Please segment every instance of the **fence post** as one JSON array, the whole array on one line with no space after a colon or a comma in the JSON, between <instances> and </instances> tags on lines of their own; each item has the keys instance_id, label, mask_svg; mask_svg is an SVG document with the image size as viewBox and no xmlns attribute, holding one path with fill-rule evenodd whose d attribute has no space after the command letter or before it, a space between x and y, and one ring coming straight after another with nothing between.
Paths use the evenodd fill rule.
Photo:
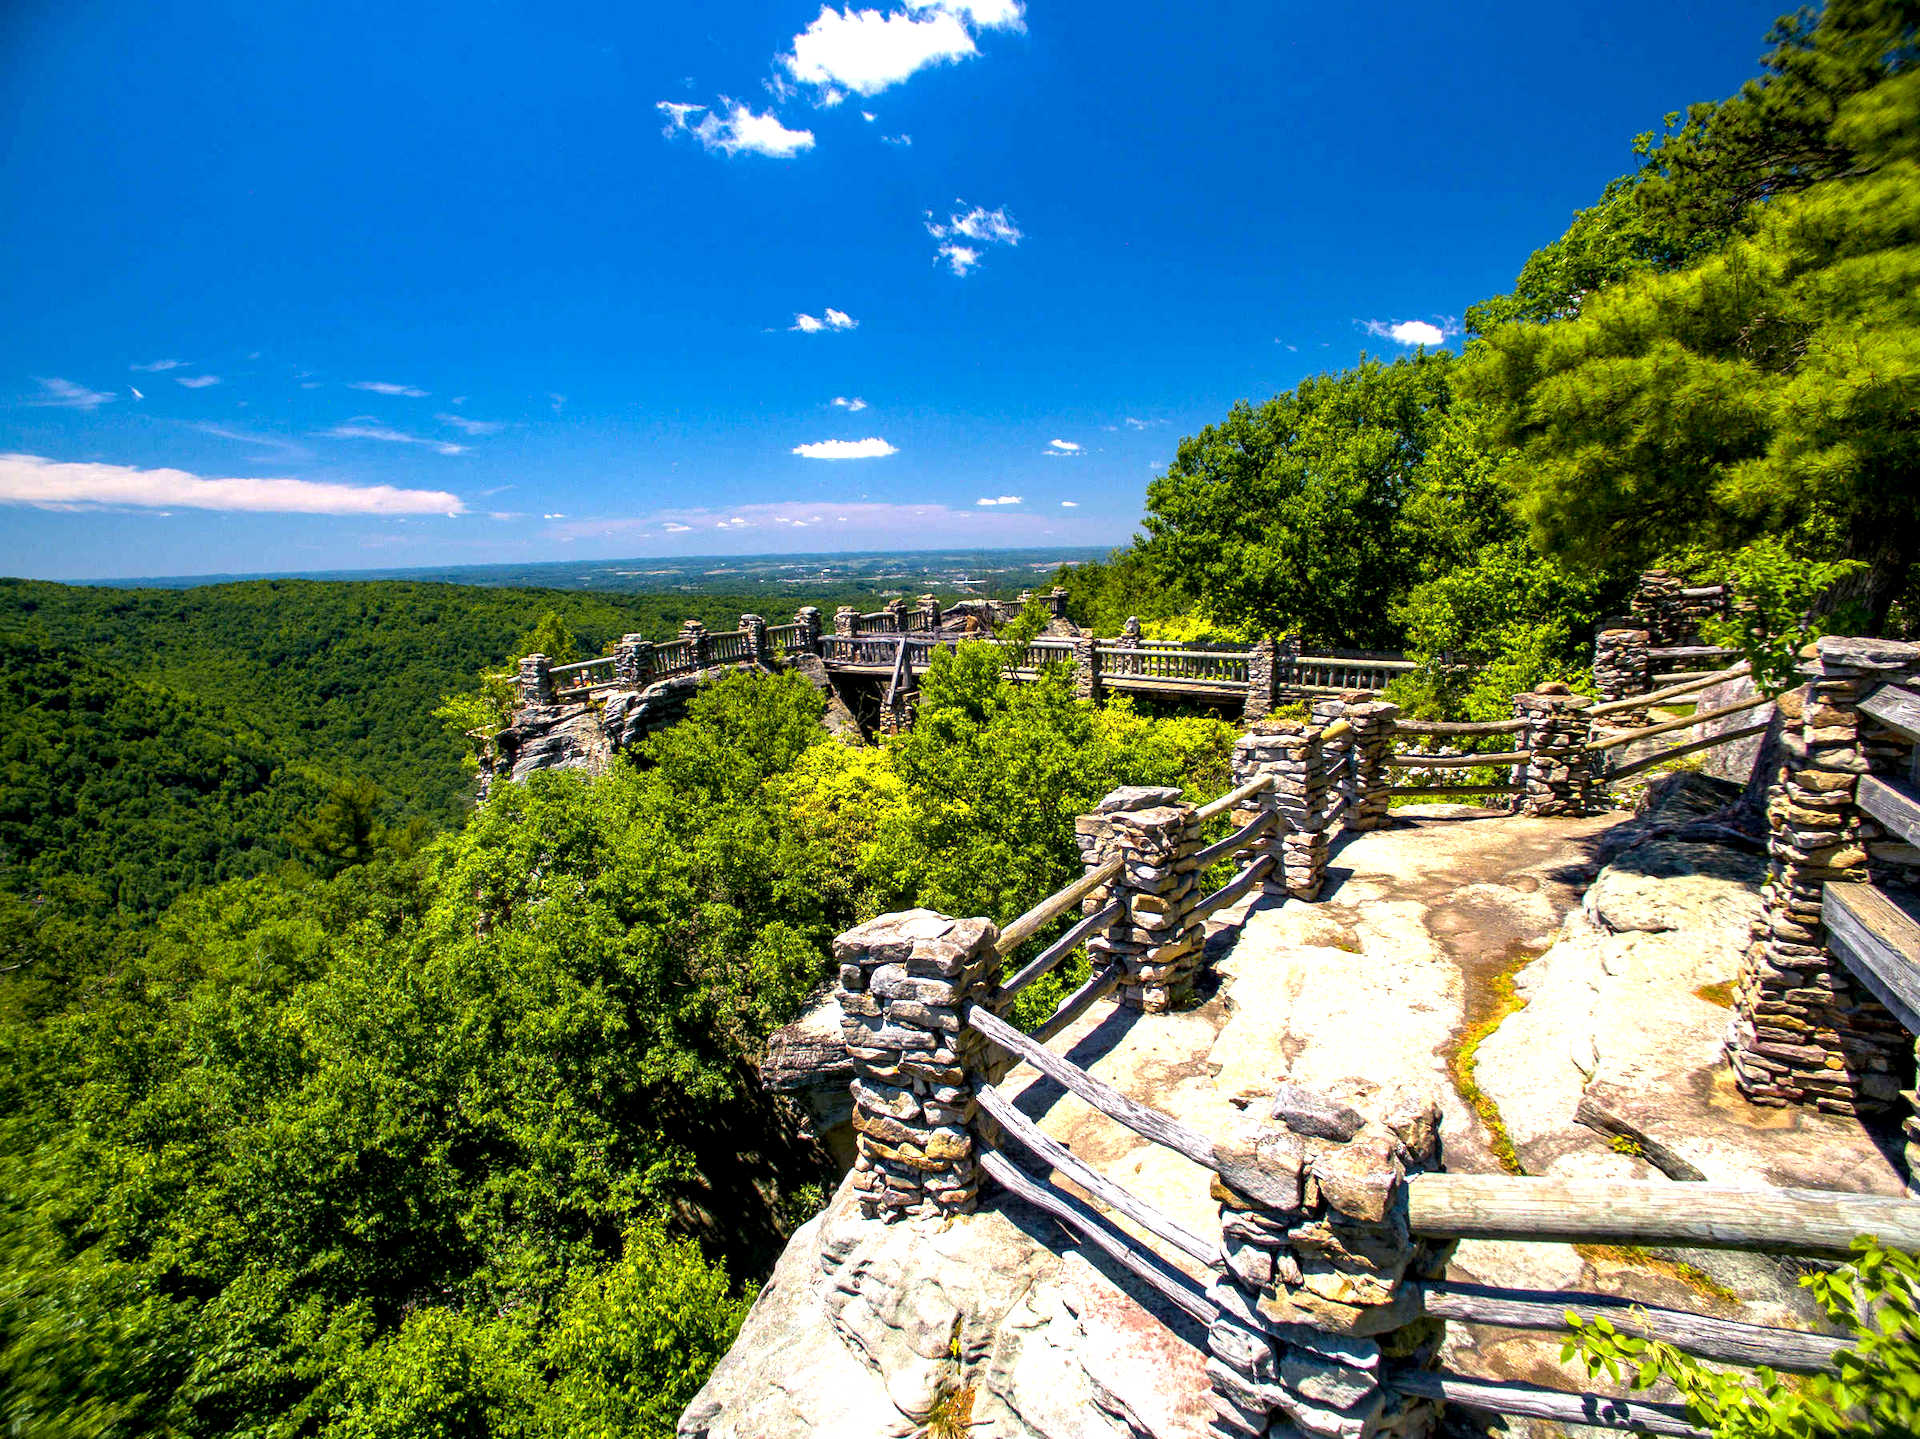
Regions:
<instances>
[{"instance_id":1,"label":"fence post","mask_svg":"<svg viewBox=\"0 0 1920 1439\"><path fill-rule=\"evenodd\" d=\"M1066 612L1067 592L1063 587L1055 585L1044 599L1048 610L1054 618L1064 618Z\"/></svg>"},{"instance_id":2,"label":"fence post","mask_svg":"<svg viewBox=\"0 0 1920 1439\"><path fill-rule=\"evenodd\" d=\"M973 1081L984 1074L984 1042L960 1018L965 1005L985 996L997 972L996 925L982 918L954 919L922 908L878 917L835 938L842 1030L855 1075L851 1085L857 1146L853 1180L864 1216L891 1220L918 1215L946 1215L971 1211L979 1190Z\"/></svg>"},{"instance_id":3,"label":"fence post","mask_svg":"<svg viewBox=\"0 0 1920 1439\"><path fill-rule=\"evenodd\" d=\"M1653 688L1649 648L1652 640L1648 629L1625 619L1602 620L1596 634L1593 666L1595 681L1602 700L1611 702L1651 692ZM1617 721L1625 728L1646 722L1646 710L1622 712Z\"/></svg>"},{"instance_id":4,"label":"fence post","mask_svg":"<svg viewBox=\"0 0 1920 1439\"><path fill-rule=\"evenodd\" d=\"M1116 896L1127 903L1121 917L1089 939L1086 947L1096 970L1113 961L1125 965L1126 976L1118 991L1121 1004L1150 1013L1164 1012L1189 999L1205 936L1202 927L1186 919L1196 892L1197 873L1191 856L1201 847L1193 805L1180 801L1178 789L1154 786L1127 786L1110 792L1091 813L1076 820L1076 836L1086 868L1093 869L1118 852L1126 857L1121 877L1083 900L1083 913L1096 913Z\"/></svg>"},{"instance_id":5,"label":"fence post","mask_svg":"<svg viewBox=\"0 0 1920 1439\"><path fill-rule=\"evenodd\" d=\"M1877 851L1889 854L1884 831L1856 807L1857 783L1861 773L1897 774L1911 753L1905 743L1861 716L1857 703L1881 682L1908 682L1920 673L1920 646L1881 640L1826 637L1802 653L1800 671L1809 688L1780 696L1784 761L1769 794L1769 874L1762 891L1764 911L1754 926L1738 983L1726 1047L1737 1085L1750 1102L1774 1106L1793 1104L1848 1114L1885 1111L1898 1096L1909 1036L1827 948L1820 910L1827 882L1866 882Z\"/></svg>"},{"instance_id":6,"label":"fence post","mask_svg":"<svg viewBox=\"0 0 1920 1439\"><path fill-rule=\"evenodd\" d=\"M930 632L938 631L942 627L943 619L942 608L936 596L929 593L918 596L917 604L922 628Z\"/></svg>"},{"instance_id":7,"label":"fence post","mask_svg":"<svg viewBox=\"0 0 1920 1439\"><path fill-rule=\"evenodd\" d=\"M1123 625L1119 640L1122 647L1137 651L1143 645L1143 628L1138 616L1129 616ZM1143 673L1142 658L1138 653L1116 657L1115 671L1122 674L1137 675Z\"/></svg>"},{"instance_id":8,"label":"fence post","mask_svg":"<svg viewBox=\"0 0 1920 1439\"><path fill-rule=\"evenodd\" d=\"M1261 721L1235 742L1232 765L1235 787L1264 772L1273 775L1273 784L1258 796L1251 810L1240 812L1249 820L1268 810L1280 813L1278 832L1267 836L1265 852L1275 857L1275 867L1262 887L1265 894L1315 899L1324 881L1328 842L1324 831L1327 784L1322 738L1318 728L1303 728L1293 721Z\"/></svg>"},{"instance_id":9,"label":"fence post","mask_svg":"<svg viewBox=\"0 0 1920 1439\"><path fill-rule=\"evenodd\" d=\"M692 666L697 670L706 669L711 663L711 646L707 629L700 620L683 620L678 639L687 642Z\"/></svg>"},{"instance_id":10,"label":"fence post","mask_svg":"<svg viewBox=\"0 0 1920 1439\"><path fill-rule=\"evenodd\" d=\"M1254 645L1248 658L1248 688L1242 716L1243 722L1250 722L1264 718L1273 711L1276 697L1277 647L1272 636L1262 636Z\"/></svg>"},{"instance_id":11,"label":"fence post","mask_svg":"<svg viewBox=\"0 0 1920 1439\"><path fill-rule=\"evenodd\" d=\"M884 604L882 611L886 617L887 628L885 632L896 634L904 633L906 628L905 617L908 602L902 597L894 597Z\"/></svg>"},{"instance_id":12,"label":"fence post","mask_svg":"<svg viewBox=\"0 0 1920 1439\"><path fill-rule=\"evenodd\" d=\"M1090 634L1075 638L1073 650L1075 669L1075 688L1076 698L1099 704L1104 697L1101 663L1097 639Z\"/></svg>"},{"instance_id":13,"label":"fence post","mask_svg":"<svg viewBox=\"0 0 1920 1439\"><path fill-rule=\"evenodd\" d=\"M1584 712L1592 702L1570 692L1565 684L1551 682L1514 697L1514 715L1526 723L1521 745L1530 757L1523 767L1522 811L1535 816L1583 815L1592 811L1592 760L1584 745L1591 725Z\"/></svg>"},{"instance_id":14,"label":"fence post","mask_svg":"<svg viewBox=\"0 0 1920 1439\"><path fill-rule=\"evenodd\" d=\"M833 618L834 635L836 639L851 639L855 636L857 622L861 613L849 605L842 605L837 608Z\"/></svg>"},{"instance_id":15,"label":"fence post","mask_svg":"<svg viewBox=\"0 0 1920 1439\"><path fill-rule=\"evenodd\" d=\"M1381 828L1388 823L1393 775L1389 763L1400 710L1397 704L1375 698L1370 691L1352 691L1315 701L1312 708L1315 723L1324 728L1343 718L1351 727L1351 733L1326 744L1325 767L1337 786L1350 784L1352 799L1341 820L1345 830L1357 833Z\"/></svg>"},{"instance_id":16,"label":"fence post","mask_svg":"<svg viewBox=\"0 0 1920 1439\"><path fill-rule=\"evenodd\" d=\"M521 710L551 705L554 701L548 656L535 652L519 660L516 685L517 695L517 707Z\"/></svg>"},{"instance_id":17,"label":"fence post","mask_svg":"<svg viewBox=\"0 0 1920 1439\"><path fill-rule=\"evenodd\" d=\"M766 635L767 626L763 617L757 614L742 614L739 618L738 627L745 635L748 659L758 666L766 667L769 659Z\"/></svg>"},{"instance_id":18,"label":"fence post","mask_svg":"<svg viewBox=\"0 0 1920 1439\"><path fill-rule=\"evenodd\" d=\"M817 654L820 648L821 626L821 615L818 607L809 605L798 608L794 616L794 622L797 627L796 647L800 652Z\"/></svg>"},{"instance_id":19,"label":"fence post","mask_svg":"<svg viewBox=\"0 0 1920 1439\"><path fill-rule=\"evenodd\" d=\"M642 634L627 634L622 636L614 650L616 677L621 684L636 689L644 687L651 677L653 645Z\"/></svg>"},{"instance_id":20,"label":"fence post","mask_svg":"<svg viewBox=\"0 0 1920 1439\"><path fill-rule=\"evenodd\" d=\"M1245 1194L1215 1177L1211 1192L1220 1205L1224 1270L1209 1287L1220 1314L1208 1331L1209 1371L1217 1433L1249 1437L1289 1432L1324 1439L1408 1439L1431 1432L1439 1418L1438 1401L1401 1395L1387 1387L1385 1366L1424 1368L1432 1363L1444 1334L1443 1321L1422 1317L1419 1283L1442 1276L1454 1245L1414 1239L1408 1227L1404 1194L1407 1175L1440 1169L1439 1108L1430 1098L1398 1095L1356 1078L1320 1091L1282 1082L1264 1123L1241 1154L1266 1180L1262 1195Z\"/></svg>"}]
</instances>

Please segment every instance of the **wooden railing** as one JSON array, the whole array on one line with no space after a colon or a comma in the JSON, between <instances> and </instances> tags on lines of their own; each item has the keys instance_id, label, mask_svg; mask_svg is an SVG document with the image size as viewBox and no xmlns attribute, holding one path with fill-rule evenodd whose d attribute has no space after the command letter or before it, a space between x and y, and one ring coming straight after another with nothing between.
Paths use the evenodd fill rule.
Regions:
<instances>
[{"instance_id":1,"label":"wooden railing","mask_svg":"<svg viewBox=\"0 0 1920 1439\"><path fill-rule=\"evenodd\" d=\"M1445 799L1471 795L1523 793L1525 788L1518 775L1531 758L1526 749L1480 752L1462 747L1476 741L1505 741L1505 737L1523 732L1527 723L1521 719L1484 722L1440 722L1401 719L1394 723L1395 736L1406 735L1430 746L1436 742L1448 744L1446 753L1422 746L1393 752L1386 761L1389 768L1412 772L1413 781L1388 787L1389 797ZM1481 781L1465 771L1500 766L1509 770L1507 779ZM1436 771L1447 774L1462 772L1457 783L1439 783L1433 775Z\"/></svg>"},{"instance_id":2,"label":"wooden railing","mask_svg":"<svg viewBox=\"0 0 1920 1439\"><path fill-rule=\"evenodd\" d=\"M615 658L610 655L582 661L550 667L549 671L556 699L576 697L616 685L618 681Z\"/></svg>"},{"instance_id":3,"label":"wooden railing","mask_svg":"<svg viewBox=\"0 0 1920 1439\"><path fill-rule=\"evenodd\" d=\"M1347 690L1383 691L1392 680L1421 667L1416 661L1372 656L1318 655L1299 654L1285 657L1281 679L1282 687L1313 693L1336 693Z\"/></svg>"},{"instance_id":4,"label":"wooden railing","mask_svg":"<svg viewBox=\"0 0 1920 1439\"><path fill-rule=\"evenodd\" d=\"M1121 644L1102 641L1095 647L1106 679L1149 678L1173 683L1243 688L1249 683L1249 652Z\"/></svg>"},{"instance_id":5,"label":"wooden railing","mask_svg":"<svg viewBox=\"0 0 1920 1439\"><path fill-rule=\"evenodd\" d=\"M653 672L656 677L665 677L696 669L695 650L693 643L687 640L676 640L658 644L653 651Z\"/></svg>"},{"instance_id":6,"label":"wooden railing","mask_svg":"<svg viewBox=\"0 0 1920 1439\"><path fill-rule=\"evenodd\" d=\"M767 626L766 640L769 651L774 654L787 655L799 652L803 647L803 627L797 623Z\"/></svg>"},{"instance_id":7,"label":"wooden railing","mask_svg":"<svg viewBox=\"0 0 1920 1439\"><path fill-rule=\"evenodd\" d=\"M732 663L752 658L751 638L743 629L730 632L708 634L708 659L711 664Z\"/></svg>"},{"instance_id":8,"label":"wooden railing","mask_svg":"<svg viewBox=\"0 0 1920 1439\"><path fill-rule=\"evenodd\" d=\"M1026 644L1014 658L1013 668L1019 673L1035 673L1046 664L1069 663L1073 660L1074 648L1072 641L1037 639Z\"/></svg>"},{"instance_id":9,"label":"wooden railing","mask_svg":"<svg viewBox=\"0 0 1920 1439\"><path fill-rule=\"evenodd\" d=\"M1704 679L1716 672L1700 666L1735 659L1741 652L1731 647L1698 645L1651 648L1647 650L1651 671L1655 678L1677 681Z\"/></svg>"}]
</instances>

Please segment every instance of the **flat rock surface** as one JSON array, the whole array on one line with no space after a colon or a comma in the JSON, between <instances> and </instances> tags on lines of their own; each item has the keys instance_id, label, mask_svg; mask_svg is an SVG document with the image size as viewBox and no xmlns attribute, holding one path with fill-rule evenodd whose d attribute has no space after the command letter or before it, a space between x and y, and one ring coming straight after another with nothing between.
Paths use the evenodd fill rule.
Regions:
<instances>
[{"instance_id":1,"label":"flat rock surface","mask_svg":"<svg viewBox=\"0 0 1920 1439\"><path fill-rule=\"evenodd\" d=\"M1662 814L1538 820L1446 805L1397 810L1392 828L1335 841L1328 885L1315 903L1257 897L1209 922L1216 988L1188 1012L1145 1017L1101 1003L1050 1044L1121 1091L1220 1141L1247 1130L1281 1078L1312 1086L1349 1076L1423 1089L1440 1100L1448 1170L1500 1172L1493 1132L1455 1083L1468 1068L1529 1172L1670 1181L1637 1152L1575 1118L1583 1100L1718 1181L1901 1193L1898 1174L1869 1134L1848 1118L1748 1107L1730 1087L1719 1053L1726 999L1756 900L1760 861L1751 851L1675 838L1713 802L1703 790ZM861 1222L846 1211L845 1190L825 1219L796 1239L740 1340L682 1426L684 1435L884 1433L882 1401L909 1430L941 1382L974 1384L976 1435L1198 1435L1205 1427L1204 1379L1185 1319L1049 1221L1005 1197L939 1231ZM1471 1242L1459 1246L1452 1277L1506 1286L1607 1293L1750 1320L1813 1327L1813 1315L1787 1264L1735 1254L1659 1254L1591 1246ZM1023 1066L1004 1080L1004 1092L1077 1156L1197 1234L1218 1234L1218 1213L1201 1168L1137 1137ZM1447 1365L1466 1374L1583 1386L1559 1365L1557 1338L1451 1325ZM782 1365L815 1381L842 1430L775 1422L796 1385ZM865 1321L861 1283L916 1294L912 1321ZM912 1337L951 1312L962 1316L957 1359L931 1360ZM1471 1067L1459 1064L1462 1044L1478 1036ZM1148 1241L1190 1274L1200 1266ZM1507 1433L1546 1432L1512 1420ZM837 1339L816 1320L833 1313Z\"/></svg>"}]
</instances>

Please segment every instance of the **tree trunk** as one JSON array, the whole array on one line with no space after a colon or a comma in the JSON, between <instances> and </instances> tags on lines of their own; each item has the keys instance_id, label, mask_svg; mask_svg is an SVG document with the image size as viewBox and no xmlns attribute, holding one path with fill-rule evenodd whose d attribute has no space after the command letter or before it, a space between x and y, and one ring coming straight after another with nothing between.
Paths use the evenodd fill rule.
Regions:
<instances>
[{"instance_id":1,"label":"tree trunk","mask_svg":"<svg viewBox=\"0 0 1920 1439\"><path fill-rule=\"evenodd\" d=\"M1814 606L1815 617L1834 616L1856 606L1863 616L1853 622L1861 625L1861 634L1883 635L1891 606L1907 589L1911 567L1920 553L1920 516L1908 505L1894 513L1863 511L1853 523L1847 557L1864 562L1866 568L1838 582Z\"/></svg>"}]
</instances>

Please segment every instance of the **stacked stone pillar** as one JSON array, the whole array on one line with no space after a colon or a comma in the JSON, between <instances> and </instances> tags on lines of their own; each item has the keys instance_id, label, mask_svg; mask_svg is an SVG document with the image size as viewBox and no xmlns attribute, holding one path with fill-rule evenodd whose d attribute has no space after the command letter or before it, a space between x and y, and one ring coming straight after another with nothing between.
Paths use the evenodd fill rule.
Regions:
<instances>
[{"instance_id":1,"label":"stacked stone pillar","mask_svg":"<svg viewBox=\"0 0 1920 1439\"><path fill-rule=\"evenodd\" d=\"M1134 785L1115 790L1101 800L1094 813L1076 820L1076 836L1085 865L1091 870L1117 854L1125 858L1121 876L1083 900L1083 913L1096 913L1116 897L1126 901L1121 916L1086 942L1094 969L1119 961L1126 971L1118 992L1122 1005L1149 1013L1164 1012L1189 1001L1201 959L1205 929L1188 917L1196 892L1200 825L1193 805L1180 801L1178 789Z\"/></svg>"},{"instance_id":2,"label":"stacked stone pillar","mask_svg":"<svg viewBox=\"0 0 1920 1439\"><path fill-rule=\"evenodd\" d=\"M1123 625L1119 638L1122 648L1138 650L1143 644L1143 628L1138 616L1129 616ZM1144 668L1141 657L1138 653L1116 657L1116 672L1131 675L1140 675Z\"/></svg>"},{"instance_id":3,"label":"stacked stone pillar","mask_svg":"<svg viewBox=\"0 0 1920 1439\"><path fill-rule=\"evenodd\" d=\"M908 606L906 600L900 596L887 601L883 607L883 611L886 617L887 632L895 634L905 633L907 627L905 619Z\"/></svg>"},{"instance_id":4,"label":"stacked stone pillar","mask_svg":"<svg viewBox=\"0 0 1920 1439\"><path fill-rule=\"evenodd\" d=\"M1248 688L1242 716L1243 722L1252 722L1264 718L1273 711L1277 693L1277 646L1271 636L1264 636L1255 643L1249 656L1248 669Z\"/></svg>"},{"instance_id":5,"label":"stacked stone pillar","mask_svg":"<svg viewBox=\"0 0 1920 1439\"><path fill-rule=\"evenodd\" d=\"M1098 703L1104 698L1100 655L1097 640L1091 634L1076 638L1073 648L1076 698Z\"/></svg>"},{"instance_id":6,"label":"stacked stone pillar","mask_svg":"<svg viewBox=\"0 0 1920 1439\"><path fill-rule=\"evenodd\" d=\"M691 663L695 669L705 669L711 664L711 646L708 631L701 621L689 619L683 622L678 637L688 644Z\"/></svg>"},{"instance_id":7,"label":"stacked stone pillar","mask_svg":"<svg viewBox=\"0 0 1920 1439\"><path fill-rule=\"evenodd\" d=\"M836 609L833 619L833 632L836 640L850 640L854 638L860 613L851 606L843 605ZM841 651L841 657L846 658L845 651Z\"/></svg>"},{"instance_id":8,"label":"stacked stone pillar","mask_svg":"<svg viewBox=\"0 0 1920 1439\"><path fill-rule=\"evenodd\" d=\"M614 649L616 677L621 685L635 689L642 688L651 681L654 645L641 634L625 634Z\"/></svg>"},{"instance_id":9,"label":"stacked stone pillar","mask_svg":"<svg viewBox=\"0 0 1920 1439\"><path fill-rule=\"evenodd\" d=\"M1325 728L1342 719L1351 727L1348 733L1325 743L1326 768L1335 788L1351 787L1352 801L1341 816L1342 827L1353 833L1378 829L1388 824L1393 771L1389 764L1400 708L1368 691L1356 690L1314 701L1312 709L1315 724Z\"/></svg>"},{"instance_id":10,"label":"stacked stone pillar","mask_svg":"<svg viewBox=\"0 0 1920 1439\"><path fill-rule=\"evenodd\" d=\"M1066 613L1067 593L1063 587L1054 586L1044 598L1044 603L1050 615L1055 618L1064 618Z\"/></svg>"},{"instance_id":11,"label":"stacked stone pillar","mask_svg":"<svg viewBox=\"0 0 1920 1439\"><path fill-rule=\"evenodd\" d=\"M524 710L552 705L554 696L550 672L550 660L543 654L535 653L522 658L519 662L516 680L516 693L517 709Z\"/></svg>"},{"instance_id":12,"label":"stacked stone pillar","mask_svg":"<svg viewBox=\"0 0 1920 1439\"><path fill-rule=\"evenodd\" d=\"M1551 682L1514 698L1514 715L1525 722L1520 746L1529 756L1519 769L1524 789L1520 797L1522 812L1536 816L1577 816L1592 812L1595 803L1591 756L1586 747L1591 724L1586 712L1592 701L1571 693L1565 684Z\"/></svg>"},{"instance_id":13,"label":"stacked stone pillar","mask_svg":"<svg viewBox=\"0 0 1920 1439\"><path fill-rule=\"evenodd\" d=\"M1220 1204L1225 1269L1208 1290L1220 1313L1207 1334L1215 1435L1325 1439L1422 1439L1438 1426L1438 1403L1397 1393L1385 1383L1389 1369L1430 1366L1444 1337L1441 1321L1421 1317L1419 1284L1443 1275L1453 1244L1415 1239L1407 1225L1407 1176L1440 1169L1439 1108L1430 1098L1404 1098L1352 1079L1322 1091L1282 1083L1269 1112L1271 1121L1232 1156L1242 1162L1235 1177L1249 1189L1215 1178L1212 1193Z\"/></svg>"},{"instance_id":14,"label":"stacked stone pillar","mask_svg":"<svg viewBox=\"0 0 1920 1439\"><path fill-rule=\"evenodd\" d=\"M1877 772L1896 777L1912 759L1908 742L1859 713L1858 702L1882 683L1911 684L1920 673L1920 646L1881 640L1825 637L1803 653L1800 670L1808 688L1779 697L1784 763L1769 792L1769 873L1762 894L1766 909L1754 927L1736 994L1727 1050L1737 1084L1748 1100L1768 1106L1800 1105L1843 1114L1882 1112L1898 1098L1911 1055L1911 1038L1828 949L1820 912L1827 882L1908 881L1910 852L1855 806L1859 775Z\"/></svg>"},{"instance_id":15,"label":"stacked stone pillar","mask_svg":"<svg viewBox=\"0 0 1920 1439\"><path fill-rule=\"evenodd\" d=\"M803 653L818 654L821 634L821 615L818 607L809 605L799 608L795 613L793 622L797 628L797 648Z\"/></svg>"},{"instance_id":16,"label":"stacked stone pillar","mask_svg":"<svg viewBox=\"0 0 1920 1439\"><path fill-rule=\"evenodd\" d=\"M1650 630L1627 619L1603 620L1596 633L1593 670L1596 686L1603 701L1613 702L1649 693L1653 690ZM1616 722L1629 728L1646 722L1646 710L1621 711Z\"/></svg>"},{"instance_id":17,"label":"stacked stone pillar","mask_svg":"<svg viewBox=\"0 0 1920 1439\"><path fill-rule=\"evenodd\" d=\"M763 617L756 614L742 614L739 619L738 627L746 637L748 658L753 662L764 667L770 662L767 640L767 626Z\"/></svg>"},{"instance_id":18,"label":"stacked stone pillar","mask_svg":"<svg viewBox=\"0 0 1920 1439\"><path fill-rule=\"evenodd\" d=\"M939 631L943 622L942 607L934 594L921 594L917 601L917 613L921 629L928 631Z\"/></svg>"},{"instance_id":19,"label":"stacked stone pillar","mask_svg":"<svg viewBox=\"0 0 1920 1439\"><path fill-rule=\"evenodd\" d=\"M1325 877L1328 841L1325 831L1328 787L1320 729L1269 719L1258 723L1235 742L1232 765L1235 788L1262 774L1272 775L1272 784L1234 817L1241 824L1264 812L1278 812L1280 823L1265 839L1266 851L1276 860L1263 885L1264 893L1310 900L1317 897Z\"/></svg>"},{"instance_id":20,"label":"stacked stone pillar","mask_svg":"<svg viewBox=\"0 0 1920 1439\"><path fill-rule=\"evenodd\" d=\"M973 1081L985 1071L985 1042L962 1021L964 1007L987 996L996 980L998 928L984 918L955 919L924 909L880 916L835 939L843 1035L854 1070L852 1089L857 1147L853 1181L864 1216L890 1221L913 1216L942 1216L971 1211L978 1194L979 1178Z\"/></svg>"}]
</instances>

